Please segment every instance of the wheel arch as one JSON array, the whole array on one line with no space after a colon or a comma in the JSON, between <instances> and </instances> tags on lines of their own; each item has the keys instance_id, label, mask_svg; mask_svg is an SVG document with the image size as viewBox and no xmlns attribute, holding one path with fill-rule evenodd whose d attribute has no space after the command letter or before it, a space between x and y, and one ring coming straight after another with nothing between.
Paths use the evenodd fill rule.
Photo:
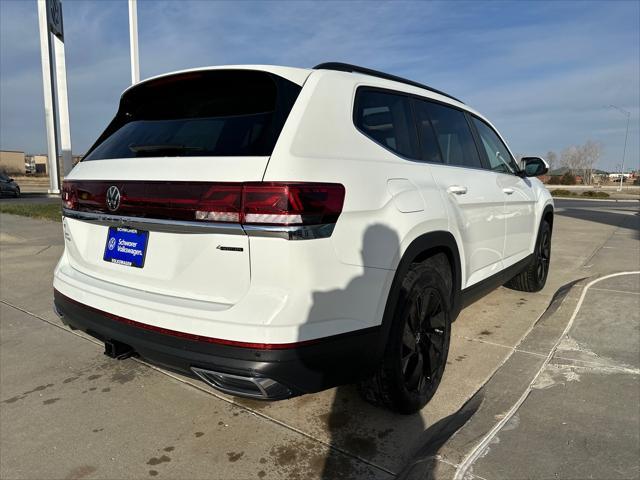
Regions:
<instances>
[{"instance_id":1,"label":"wheel arch","mask_svg":"<svg viewBox=\"0 0 640 480\"><path fill-rule=\"evenodd\" d=\"M446 231L437 231L424 234L413 240L404 252L396 270L393 279L385 304L380 333L380 340L376 358L381 358L384 353L400 295L400 289L402 281L412 264L423 261L439 253L444 253L447 257L451 268L452 282L452 321L456 319L461 309L461 266L459 248L453 235Z\"/></svg>"}]
</instances>

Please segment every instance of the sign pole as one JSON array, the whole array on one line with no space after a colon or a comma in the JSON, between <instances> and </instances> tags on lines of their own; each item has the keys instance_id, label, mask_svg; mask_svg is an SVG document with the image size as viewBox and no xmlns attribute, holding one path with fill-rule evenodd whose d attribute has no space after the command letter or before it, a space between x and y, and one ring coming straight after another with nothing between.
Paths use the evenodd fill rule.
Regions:
<instances>
[{"instance_id":1,"label":"sign pole","mask_svg":"<svg viewBox=\"0 0 640 480\"><path fill-rule=\"evenodd\" d=\"M71 139L69 117L66 68L64 44L63 40L54 35L52 36L54 55L55 55L57 98L59 118L59 123L60 141L63 170L65 178L70 173L73 165Z\"/></svg>"},{"instance_id":2,"label":"sign pole","mask_svg":"<svg viewBox=\"0 0 640 480\"><path fill-rule=\"evenodd\" d=\"M58 147L56 124L57 113L54 101L53 66L51 61L50 48L51 42L47 17L47 6L44 0L37 0L41 53L45 117L47 140L48 168L49 178L49 188L48 193L53 194L60 194L59 181L59 171L57 155Z\"/></svg>"},{"instance_id":3,"label":"sign pole","mask_svg":"<svg viewBox=\"0 0 640 480\"><path fill-rule=\"evenodd\" d=\"M129 10L129 23L130 43L131 71L132 85L139 82L139 66L138 43L137 9L137 0L129 0L128 4Z\"/></svg>"}]
</instances>

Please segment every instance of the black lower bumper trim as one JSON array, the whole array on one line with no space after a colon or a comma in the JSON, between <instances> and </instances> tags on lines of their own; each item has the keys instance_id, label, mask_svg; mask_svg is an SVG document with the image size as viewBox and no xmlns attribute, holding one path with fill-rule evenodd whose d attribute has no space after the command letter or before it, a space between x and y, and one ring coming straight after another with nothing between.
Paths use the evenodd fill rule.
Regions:
<instances>
[{"instance_id":1,"label":"black lower bumper trim","mask_svg":"<svg viewBox=\"0 0 640 480\"><path fill-rule=\"evenodd\" d=\"M380 327L374 327L355 331L284 349L258 349L203 342L157 332L114 320L111 315L80 303L54 290L54 304L64 323L73 328L79 329L104 342L117 342L129 346L139 355L151 363L192 376L192 367L248 377L263 377L271 379L287 387L289 392L286 396L292 396L319 391L339 385L352 383L367 377L375 370L381 360L371 354L379 343Z\"/></svg>"}]
</instances>

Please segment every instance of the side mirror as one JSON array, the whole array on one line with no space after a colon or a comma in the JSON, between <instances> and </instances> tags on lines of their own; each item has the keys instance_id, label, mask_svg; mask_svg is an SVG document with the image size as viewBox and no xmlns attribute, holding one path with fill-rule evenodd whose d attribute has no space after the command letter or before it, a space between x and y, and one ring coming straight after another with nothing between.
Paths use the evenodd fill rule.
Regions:
<instances>
[{"instance_id":1,"label":"side mirror","mask_svg":"<svg viewBox=\"0 0 640 480\"><path fill-rule=\"evenodd\" d=\"M525 177L537 177L545 174L549 171L549 167L547 163L543 158L539 157L523 157L521 160L522 170Z\"/></svg>"},{"instance_id":2,"label":"side mirror","mask_svg":"<svg viewBox=\"0 0 640 480\"><path fill-rule=\"evenodd\" d=\"M8 182L12 182L15 180L12 178L8 178L7 180Z\"/></svg>"}]
</instances>

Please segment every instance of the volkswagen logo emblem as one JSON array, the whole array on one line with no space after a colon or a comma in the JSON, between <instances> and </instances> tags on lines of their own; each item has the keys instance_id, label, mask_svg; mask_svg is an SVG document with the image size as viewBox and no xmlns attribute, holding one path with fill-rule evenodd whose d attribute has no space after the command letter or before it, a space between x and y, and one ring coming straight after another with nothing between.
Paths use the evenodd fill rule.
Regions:
<instances>
[{"instance_id":1,"label":"volkswagen logo emblem","mask_svg":"<svg viewBox=\"0 0 640 480\"><path fill-rule=\"evenodd\" d=\"M115 186L110 186L107 191L106 196L106 204L109 210L113 211L117 210L120 205L121 196L119 189Z\"/></svg>"}]
</instances>

